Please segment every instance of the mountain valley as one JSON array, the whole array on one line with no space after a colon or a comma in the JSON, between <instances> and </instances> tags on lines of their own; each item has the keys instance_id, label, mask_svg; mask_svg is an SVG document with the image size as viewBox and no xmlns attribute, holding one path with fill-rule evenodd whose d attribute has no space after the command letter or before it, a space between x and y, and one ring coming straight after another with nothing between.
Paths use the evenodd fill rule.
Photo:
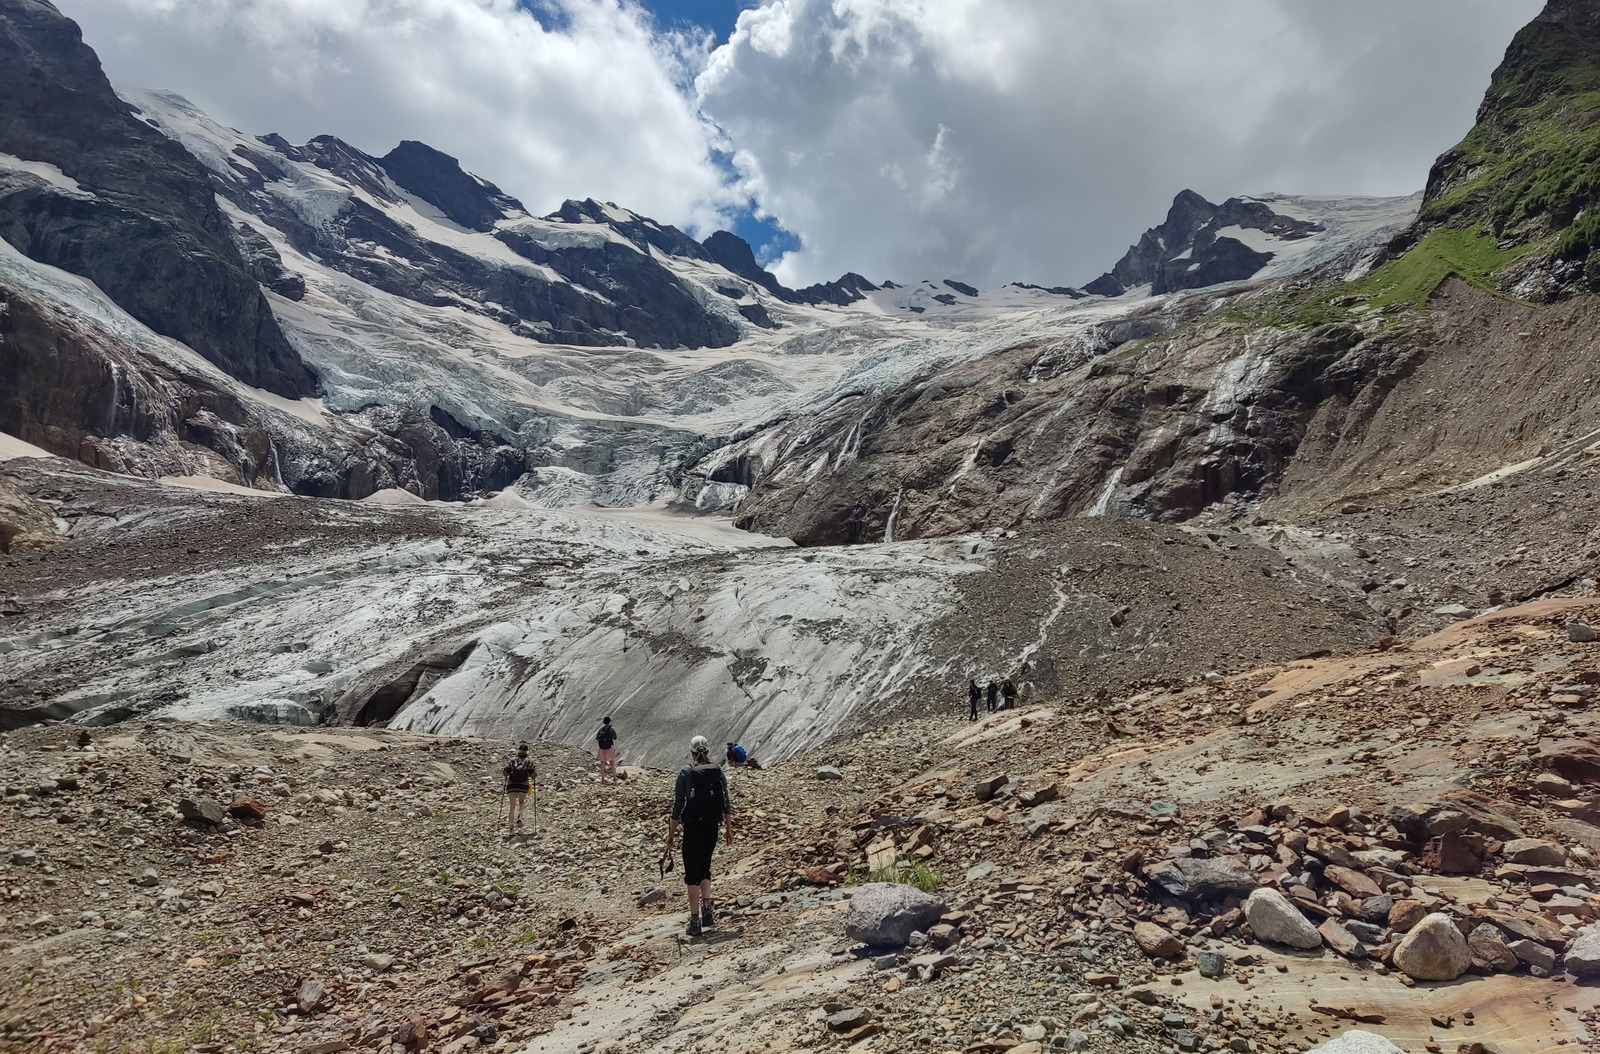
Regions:
<instances>
[{"instance_id":1,"label":"mountain valley","mask_svg":"<svg viewBox=\"0 0 1600 1054\"><path fill-rule=\"evenodd\" d=\"M300 142L228 128L173 91L112 86L73 22L45 0L0 0L0 619L0 1050L532 1050L1138 1051L1539 1054L1600 1043L1600 703L1600 237L1595 234L1600 1L1555 0L1511 42L1471 129L1414 196L1382 198L1247 194L1214 203L1187 189L1105 274L1081 287L858 275L793 290L728 230L697 238L611 202L571 199L544 216L424 142L369 154L331 135ZM728 872L723 929L691 940L656 849L673 771L692 733L748 745L761 767L733 773L740 837L717 857ZM516 740L532 740L548 797L537 837L495 835L499 763ZM909 942L847 937L846 922L889 885L932 888L942 902ZM596 780L588 747L602 716L618 723L625 780ZM967 680L1017 685L1019 707L967 718Z\"/></svg>"}]
</instances>

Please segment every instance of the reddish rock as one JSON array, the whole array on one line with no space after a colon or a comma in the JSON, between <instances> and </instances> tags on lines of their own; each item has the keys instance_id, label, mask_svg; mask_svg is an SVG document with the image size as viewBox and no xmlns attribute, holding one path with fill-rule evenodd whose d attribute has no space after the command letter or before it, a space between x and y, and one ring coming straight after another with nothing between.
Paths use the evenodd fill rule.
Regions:
<instances>
[{"instance_id":1,"label":"reddish rock","mask_svg":"<svg viewBox=\"0 0 1600 1054\"><path fill-rule=\"evenodd\" d=\"M1427 912L1418 901L1404 899L1396 901L1389 913L1387 921L1389 928L1399 933L1406 933L1424 918Z\"/></svg>"},{"instance_id":2,"label":"reddish rock","mask_svg":"<svg viewBox=\"0 0 1600 1054\"><path fill-rule=\"evenodd\" d=\"M1432 839L1426 844L1420 861L1424 868L1443 874L1476 874L1482 869L1482 855L1475 850L1471 839L1457 832L1450 832Z\"/></svg>"},{"instance_id":3,"label":"reddish rock","mask_svg":"<svg viewBox=\"0 0 1600 1054\"><path fill-rule=\"evenodd\" d=\"M1009 820L1008 814L1001 807L992 807L983 814L982 821L982 826L993 826L1006 824Z\"/></svg>"},{"instance_id":4,"label":"reddish rock","mask_svg":"<svg viewBox=\"0 0 1600 1054\"><path fill-rule=\"evenodd\" d=\"M1173 958L1182 954L1185 947L1182 941L1162 927L1151 922L1142 921L1134 924L1133 933L1135 941L1146 954L1155 958Z\"/></svg>"},{"instance_id":5,"label":"reddish rock","mask_svg":"<svg viewBox=\"0 0 1600 1054\"><path fill-rule=\"evenodd\" d=\"M228 814L237 819L249 821L259 821L264 819L267 813L266 807L258 798L245 794L236 794L227 809Z\"/></svg>"},{"instance_id":6,"label":"reddish rock","mask_svg":"<svg viewBox=\"0 0 1600 1054\"><path fill-rule=\"evenodd\" d=\"M1363 899L1380 895L1382 891L1372 879L1359 871L1346 867L1331 865L1325 868L1323 873L1326 878L1345 891L1352 897Z\"/></svg>"}]
</instances>

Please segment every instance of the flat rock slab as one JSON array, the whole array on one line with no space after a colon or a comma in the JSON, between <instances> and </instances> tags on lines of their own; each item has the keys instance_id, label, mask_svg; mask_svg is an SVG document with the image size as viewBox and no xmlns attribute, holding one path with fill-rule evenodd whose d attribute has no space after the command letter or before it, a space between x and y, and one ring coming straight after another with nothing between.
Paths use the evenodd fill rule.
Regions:
<instances>
[{"instance_id":1,"label":"flat rock slab","mask_svg":"<svg viewBox=\"0 0 1600 1054\"><path fill-rule=\"evenodd\" d=\"M1587 1033L1580 1015L1600 1007L1600 987L1576 986L1551 979L1535 979L1524 973L1483 977L1470 976L1448 983L1419 983L1408 989L1397 976L1353 971L1347 963L1274 950L1258 944L1249 948L1261 961L1245 986L1234 980L1234 970L1215 980L1201 976L1197 969L1180 974L1184 985L1169 990L1178 1001L1199 1015L1211 1012L1211 995L1242 1003L1246 1000L1300 1014L1309 1022L1327 1023L1329 1019L1310 1010L1310 1005L1349 1007L1385 1016L1382 1025L1364 1025L1362 1029L1383 1036L1407 1051L1422 1052L1427 1041L1445 1039L1446 1054L1453 1054L1458 1041L1454 1031L1441 1036L1429 1016L1455 1016L1459 1022L1467 1009L1476 1014L1471 1039L1493 1045L1503 1054L1568 1054L1576 1049L1571 1040Z\"/></svg>"}]
</instances>

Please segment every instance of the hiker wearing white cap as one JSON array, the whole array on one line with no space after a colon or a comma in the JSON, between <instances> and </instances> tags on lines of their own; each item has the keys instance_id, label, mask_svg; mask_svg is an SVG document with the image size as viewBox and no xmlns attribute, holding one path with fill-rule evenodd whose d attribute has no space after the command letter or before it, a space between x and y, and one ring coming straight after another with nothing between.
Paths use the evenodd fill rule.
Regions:
<instances>
[{"instance_id":1,"label":"hiker wearing white cap","mask_svg":"<svg viewBox=\"0 0 1600 1054\"><path fill-rule=\"evenodd\" d=\"M681 769L677 775L673 805L666 838L665 858L670 858L680 825L683 831L682 858L689 911L687 934L691 937L714 925L715 915L711 900L711 861L720 823L724 828L727 844L733 843L732 809L725 777L721 768L711 762L709 741L697 735L690 742L691 764Z\"/></svg>"}]
</instances>

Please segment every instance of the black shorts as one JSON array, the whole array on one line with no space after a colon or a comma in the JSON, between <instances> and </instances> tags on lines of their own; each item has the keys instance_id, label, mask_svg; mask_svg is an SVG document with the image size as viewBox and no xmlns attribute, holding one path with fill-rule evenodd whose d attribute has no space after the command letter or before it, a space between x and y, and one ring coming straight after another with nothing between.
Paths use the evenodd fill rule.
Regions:
<instances>
[{"instance_id":1,"label":"black shorts","mask_svg":"<svg viewBox=\"0 0 1600 1054\"><path fill-rule=\"evenodd\" d=\"M718 827L714 824L685 824L682 829L682 850L683 872L686 885L695 885L710 879L712 854L718 838Z\"/></svg>"}]
</instances>

